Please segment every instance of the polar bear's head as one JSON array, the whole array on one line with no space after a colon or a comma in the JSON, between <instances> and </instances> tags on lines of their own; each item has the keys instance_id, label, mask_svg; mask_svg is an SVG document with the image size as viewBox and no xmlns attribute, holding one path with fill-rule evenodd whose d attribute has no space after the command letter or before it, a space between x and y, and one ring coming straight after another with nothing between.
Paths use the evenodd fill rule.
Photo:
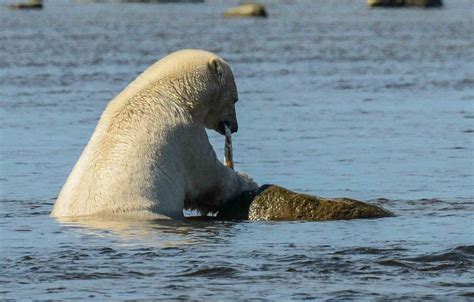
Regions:
<instances>
[{"instance_id":1,"label":"polar bear's head","mask_svg":"<svg viewBox=\"0 0 474 302\"><path fill-rule=\"evenodd\" d=\"M153 83L157 83L159 89L175 96L174 100L180 108L185 110L196 120L202 123L206 128L215 130L224 135L224 124L228 126L232 132L236 132L238 128L235 106L238 97L237 90L232 71L228 64L221 58L214 54L203 50L188 49L175 52L165 57L153 65L128 87L126 93L133 94Z\"/></svg>"},{"instance_id":2,"label":"polar bear's head","mask_svg":"<svg viewBox=\"0 0 474 302\"><path fill-rule=\"evenodd\" d=\"M206 128L215 130L221 134L225 134L224 125L226 125L230 128L231 132L237 132L238 126L235 108L235 103L237 102L238 98L237 90L232 71L227 63L219 57L215 56L208 61L207 66L211 74L211 81L214 87L211 93L208 111L204 118L204 124Z\"/></svg>"}]
</instances>

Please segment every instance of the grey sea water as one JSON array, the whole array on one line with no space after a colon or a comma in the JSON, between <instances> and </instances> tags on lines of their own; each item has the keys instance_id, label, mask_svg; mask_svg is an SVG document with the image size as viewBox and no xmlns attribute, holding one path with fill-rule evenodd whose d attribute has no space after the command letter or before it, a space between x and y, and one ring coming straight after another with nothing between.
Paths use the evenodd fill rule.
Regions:
<instances>
[{"instance_id":1,"label":"grey sea water","mask_svg":"<svg viewBox=\"0 0 474 302\"><path fill-rule=\"evenodd\" d=\"M175 4L159 5L95 3L49 0L42 11L11 11L0 7L0 299L109 299L284 300L409 299L465 300L474 299L474 70L473 3L469 0L446 0L443 9L367 9L363 0L267 1L269 19L231 20L222 18L222 12L238 1L207 1L203 4ZM234 70L240 96L237 105L240 130L233 138L236 169L249 173L260 183L274 183L297 191L329 197L349 197L375 203L393 211L397 217L375 220L319 222L280 222L68 221L57 221L48 216L56 196L89 138L106 103L155 60L181 48L200 48L218 53L228 61ZM223 155L224 137L212 132L208 133L218 155Z\"/></svg>"}]
</instances>

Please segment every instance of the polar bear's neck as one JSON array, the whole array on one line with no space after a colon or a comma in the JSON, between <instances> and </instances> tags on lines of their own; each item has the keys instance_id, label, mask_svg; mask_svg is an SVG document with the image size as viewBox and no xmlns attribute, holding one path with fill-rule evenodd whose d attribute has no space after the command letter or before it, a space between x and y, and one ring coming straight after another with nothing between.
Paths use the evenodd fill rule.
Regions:
<instances>
[{"instance_id":1,"label":"polar bear's neck","mask_svg":"<svg viewBox=\"0 0 474 302\"><path fill-rule=\"evenodd\" d=\"M193 116L195 121L205 117L208 110L208 104L205 102L211 98L209 94L212 89L210 85L202 85L210 82L206 77L208 74L206 70L207 64L203 64L199 59L195 62L191 59L185 66L177 65L175 61L169 58L165 58L157 62L148 68L134 80L110 102L108 110L121 110L132 102L141 94L147 94L147 97L158 96L162 101L166 101L170 106L176 106ZM156 104L168 106L168 104Z\"/></svg>"},{"instance_id":2,"label":"polar bear's neck","mask_svg":"<svg viewBox=\"0 0 474 302\"><path fill-rule=\"evenodd\" d=\"M175 119L179 117L189 122L198 123L203 123L204 118L208 112L208 105L206 101L211 96L205 95L196 88L200 86L191 79L184 78L168 79L158 79L151 77L145 77L146 83L140 82L141 75L138 79L133 82L123 91L114 98L107 106L104 116L116 116L125 114L134 114L147 111L147 116L140 116L144 118L152 118L153 114L160 113L157 117L161 119L167 115L171 115Z\"/></svg>"}]
</instances>

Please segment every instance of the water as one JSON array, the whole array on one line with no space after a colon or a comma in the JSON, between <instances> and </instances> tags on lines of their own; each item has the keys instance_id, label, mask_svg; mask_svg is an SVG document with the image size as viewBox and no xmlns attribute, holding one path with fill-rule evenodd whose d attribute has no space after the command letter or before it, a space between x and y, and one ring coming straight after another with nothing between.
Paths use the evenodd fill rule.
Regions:
<instances>
[{"instance_id":1,"label":"water","mask_svg":"<svg viewBox=\"0 0 474 302\"><path fill-rule=\"evenodd\" d=\"M468 0L447 0L444 9L367 10L362 1L279 1L268 1L269 20L225 20L220 14L235 2L214 2L191 5L90 4L73 1L46 1L43 12L13 12L0 8L0 182L1 194L0 297L23 299L136 299L145 298L218 300L237 299L283 300L322 299L468 299L474 297L474 156L474 50L472 3ZM218 53L228 61L234 70L240 95L237 105L240 132L233 137L235 168L247 172L260 183L275 183L291 189L327 197L350 197L381 205L398 215L387 219L315 223L303 222L222 222L56 221L48 216L57 194L88 139L106 103L152 62L172 51L184 48L202 48ZM223 157L224 137L208 133L217 153Z\"/></svg>"}]
</instances>

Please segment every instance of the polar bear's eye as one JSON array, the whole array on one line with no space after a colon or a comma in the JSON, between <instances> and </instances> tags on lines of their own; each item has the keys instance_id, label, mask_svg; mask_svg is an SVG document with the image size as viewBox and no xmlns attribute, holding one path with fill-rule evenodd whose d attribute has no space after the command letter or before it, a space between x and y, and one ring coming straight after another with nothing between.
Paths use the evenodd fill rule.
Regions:
<instances>
[{"instance_id":1,"label":"polar bear's eye","mask_svg":"<svg viewBox=\"0 0 474 302\"><path fill-rule=\"evenodd\" d=\"M234 101L234 105L238 100L238 99L237 97Z\"/></svg>"}]
</instances>

